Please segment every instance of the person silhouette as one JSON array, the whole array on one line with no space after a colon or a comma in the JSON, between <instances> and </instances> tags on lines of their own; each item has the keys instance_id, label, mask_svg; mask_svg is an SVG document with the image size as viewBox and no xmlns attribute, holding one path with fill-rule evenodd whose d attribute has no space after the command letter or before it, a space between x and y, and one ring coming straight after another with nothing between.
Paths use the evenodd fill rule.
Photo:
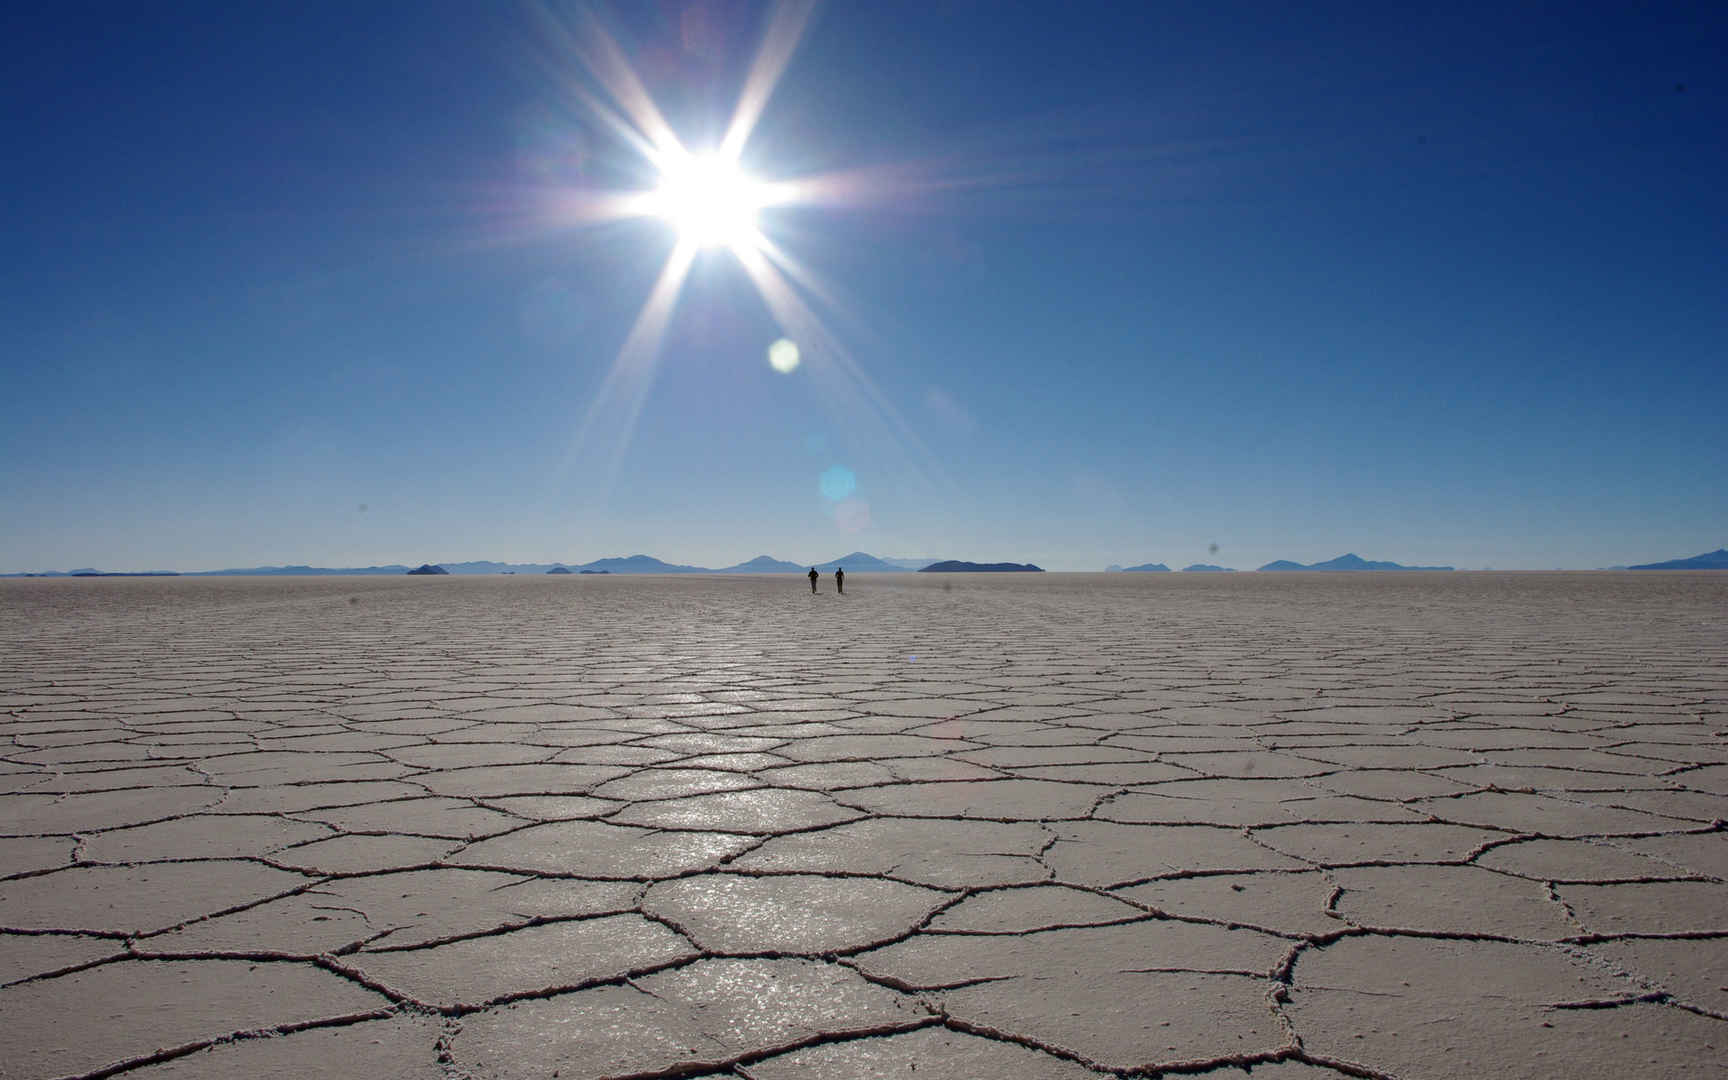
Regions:
<instances>
[{"instance_id":1,"label":"person silhouette","mask_svg":"<svg viewBox=\"0 0 1728 1080\"><path fill-rule=\"evenodd\" d=\"M844 589L844 573L843 568L836 567L835 577L837 592L843 595Z\"/></svg>"},{"instance_id":2,"label":"person silhouette","mask_svg":"<svg viewBox=\"0 0 1728 1080\"><path fill-rule=\"evenodd\" d=\"M817 590L818 571L812 566L807 574L812 594L815 594Z\"/></svg>"}]
</instances>

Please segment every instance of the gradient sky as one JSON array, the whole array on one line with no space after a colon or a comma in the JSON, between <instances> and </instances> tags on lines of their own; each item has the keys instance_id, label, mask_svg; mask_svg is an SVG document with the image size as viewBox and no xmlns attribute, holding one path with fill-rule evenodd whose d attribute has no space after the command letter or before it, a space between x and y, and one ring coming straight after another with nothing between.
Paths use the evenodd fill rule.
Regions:
<instances>
[{"instance_id":1,"label":"gradient sky","mask_svg":"<svg viewBox=\"0 0 1728 1080\"><path fill-rule=\"evenodd\" d=\"M52 4L1 15L6 168L0 172L6 258L0 265L0 570L179 568L483 559L574 562L636 552L717 567L763 553L806 563L848 552L1037 562L1053 569L1362 556L1474 568L1585 568L1689 555L1728 544L1728 87L1721 5L1399 5L837 3L818 8L743 157L759 176L851 175L846 200L765 213L765 231L826 286L816 310L864 379L823 381L821 357L782 375L765 358L783 329L725 250L697 257L626 448L586 435L583 423L674 240L658 220L577 229L545 212L558 193L653 184L652 172L572 94L596 82L526 6L368 3ZM623 3L601 14L685 143L717 142L772 12L768 4ZM843 504L820 480L837 466L856 480Z\"/></svg>"}]
</instances>

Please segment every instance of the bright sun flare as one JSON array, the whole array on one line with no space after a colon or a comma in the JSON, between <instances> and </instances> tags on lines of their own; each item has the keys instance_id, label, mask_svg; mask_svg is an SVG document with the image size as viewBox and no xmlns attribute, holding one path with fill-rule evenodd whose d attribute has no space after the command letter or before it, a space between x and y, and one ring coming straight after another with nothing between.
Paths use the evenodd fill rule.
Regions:
<instances>
[{"instance_id":1,"label":"bright sun flare","mask_svg":"<svg viewBox=\"0 0 1728 1080\"><path fill-rule=\"evenodd\" d=\"M735 162L717 153L684 157L666 167L651 198L651 212L673 224L681 241L702 248L722 246L733 248L752 247L757 233L757 212L767 201L767 187L744 173Z\"/></svg>"}]
</instances>

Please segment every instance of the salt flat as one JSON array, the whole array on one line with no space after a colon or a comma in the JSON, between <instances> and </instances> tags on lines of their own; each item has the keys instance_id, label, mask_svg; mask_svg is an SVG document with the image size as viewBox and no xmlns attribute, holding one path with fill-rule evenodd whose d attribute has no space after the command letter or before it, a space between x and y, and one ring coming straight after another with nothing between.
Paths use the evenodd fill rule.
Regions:
<instances>
[{"instance_id":1,"label":"salt flat","mask_svg":"<svg viewBox=\"0 0 1728 1080\"><path fill-rule=\"evenodd\" d=\"M1277 1080L1327 1076L1698 1077L1728 1063L1728 574L1171 575L854 576L844 598L794 577L130 579L0 581L0 1076L485 1078L727 1076L766 1080L902 1075L1060 1078L1176 1071Z\"/></svg>"}]
</instances>

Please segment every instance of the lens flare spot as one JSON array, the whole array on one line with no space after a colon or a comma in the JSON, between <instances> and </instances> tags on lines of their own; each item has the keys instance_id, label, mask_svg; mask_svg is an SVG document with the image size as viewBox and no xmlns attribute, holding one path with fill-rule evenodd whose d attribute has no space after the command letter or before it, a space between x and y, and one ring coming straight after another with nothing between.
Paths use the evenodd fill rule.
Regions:
<instances>
[{"instance_id":1,"label":"lens flare spot","mask_svg":"<svg viewBox=\"0 0 1728 1080\"><path fill-rule=\"evenodd\" d=\"M857 489L856 477L852 470L840 465L835 465L823 472L819 479L819 490L823 497L833 502L839 502L848 498Z\"/></svg>"},{"instance_id":2,"label":"lens flare spot","mask_svg":"<svg viewBox=\"0 0 1728 1080\"><path fill-rule=\"evenodd\" d=\"M796 343L786 338L782 338L775 341L768 349L768 360L771 367L779 373L788 374L797 369L801 361L800 351Z\"/></svg>"}]
</instances>

